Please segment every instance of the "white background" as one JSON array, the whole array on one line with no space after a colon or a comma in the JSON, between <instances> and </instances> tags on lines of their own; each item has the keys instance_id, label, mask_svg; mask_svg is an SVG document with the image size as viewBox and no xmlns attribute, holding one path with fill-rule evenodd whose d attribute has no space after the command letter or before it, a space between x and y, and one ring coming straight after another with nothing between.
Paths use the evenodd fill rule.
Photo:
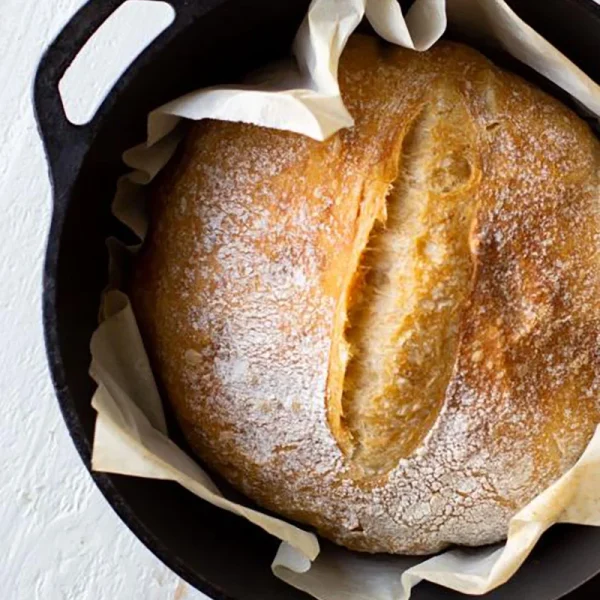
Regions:
<instances>
[{"instance_id":1,"label":"white background","mask_svg":"<svg viewBox=\"0 0 600 600\"><path fill-rule=\"evenodd\" d=\"M40 294L42 263L51 210L51 193L42 149L36 129L31 102L32 79L41 53L83 0L0 0L0 407L0 595L8 600L195 600L207 598L176 577L146 549L120 521L92 483L76 453L60 415L47 370L42 335Z\"/></svg>"}]
</instances>

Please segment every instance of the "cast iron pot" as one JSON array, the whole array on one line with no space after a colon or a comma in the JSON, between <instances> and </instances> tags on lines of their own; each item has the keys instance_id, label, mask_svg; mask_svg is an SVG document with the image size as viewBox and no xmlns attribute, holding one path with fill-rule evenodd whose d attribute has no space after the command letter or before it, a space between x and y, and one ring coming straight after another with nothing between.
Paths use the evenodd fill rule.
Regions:
<instances>
[{"instance_id":1,"label":"cast iron pot","mask_svg":"<svg viewBox=\"0 0 600 600\"><path fill-rule=\"evenodd\" d=\"M90 338L96 326L99 296L106 283L107 263L105 240L111 234L127 235L110 214L110 205L117 177L124 172L120 153L145 138L145 113L191 89L213 84L236 81L243 73L289 51L291 40L307 9L310 0L170 0L177 13L175 20L134 62L117 83L89 125L77 127L67 122L56 86L66 68L91 35L124 0L91 0L78 11L44 54L35 78L34 99L39 129L45 147L54 194L54 210L47 248L43 285L43 314L48 358L56 392L71 437L89 471L95 414L90 404L95 385L88 375ZM206 504L174 483L91 472L92 478L123 521L153 553L183 578L213 598L234 600L307 599L306 595L277 580L269 570L278 542L244 520ZM600 572L600 528L555 525L544 537L512 581L486 596L490 600L519 599L554 600L570 592L570 600L600 592L600 576L576 592L571 592ZM593 78L600 82L600 7L589 0L513 0L509 2L521 16ZM465 598L446 589L424 583L415 588L414 600Z\"/></svg>"}]
</instances>

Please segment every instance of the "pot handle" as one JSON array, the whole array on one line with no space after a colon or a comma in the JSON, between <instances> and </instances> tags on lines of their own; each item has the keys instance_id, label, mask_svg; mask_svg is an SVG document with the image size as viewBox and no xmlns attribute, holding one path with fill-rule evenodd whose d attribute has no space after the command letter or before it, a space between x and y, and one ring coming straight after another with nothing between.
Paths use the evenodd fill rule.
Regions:
<instances>
[{"instance_id":1,"label":"pot handle","mask_svg":"<svg viewBox=\"0 0 600 600\"><path fill-rule=\"evenodd\" d=\"M66 117L58 89L58 84L65 71L91 36L104 22L125 0L90 0L79 9L46 50L40 61L35 78L33 92L35 112L39 131L52 167L61 161L61 149L68 145L73 149L72 145L83 132L92 125L93 121L83 126L76 126L70 123Z\"/></svg>"},{"instance_id":2,"label":"pot handle","mask_svg":"<svg viewBox=\"0 0 600 600\"><path fill-rule=\"evenodd\" d=\"M74 125L66 117L59 91L58 84L66 70L89 39L114 11L127 0L88 0L74 15L64 27L43 54L36 73L33 89L33 101L38 129L44 145L53 181L62 180L61 173L67 177L77 170L89 141L96 129L96 123L101 107L92 120L82 125ZM170 3L175 9L180 2L171 0ZM156 42L157 37L149 46Z\"/></svg>"}]
</instances>

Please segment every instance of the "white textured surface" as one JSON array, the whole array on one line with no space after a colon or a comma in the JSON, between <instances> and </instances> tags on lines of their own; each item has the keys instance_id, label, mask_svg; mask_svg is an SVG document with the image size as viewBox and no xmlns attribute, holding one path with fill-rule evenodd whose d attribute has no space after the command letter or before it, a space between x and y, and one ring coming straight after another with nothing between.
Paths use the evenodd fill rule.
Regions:
<instances>
[{"instance_id":1,"label":"white textured surface","mask_svg":"<svg viewBox=\"0 0 600 600\"><path fill-rule=\"evenodd\" d=\"M1 404L0 437L0 576L3 597L12 600L198 600L206 597L190 588L156 559L121 522L92 483L74 449L60 415L48 375L42 337L40 293L42 262L50 215L51 195L44 157L34 121L30 95L32 77L42 51L83 0L0 0L0 211L0 282L0 376Z\"/></svg>"}]
</instances>

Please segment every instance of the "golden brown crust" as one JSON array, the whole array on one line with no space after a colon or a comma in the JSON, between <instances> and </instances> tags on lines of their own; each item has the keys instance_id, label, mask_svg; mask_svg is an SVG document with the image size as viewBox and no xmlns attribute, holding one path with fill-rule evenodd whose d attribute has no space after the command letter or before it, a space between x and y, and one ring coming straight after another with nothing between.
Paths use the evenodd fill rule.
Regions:
<instances>
[{"instance_id":1,"label":"golden brown crust","mask_svg":"<svg viewBox=\"0 0 600 600\"><path fill-rule=\"evenodd\" d=\"M320 143L298 135L241 124L208 121L194 124L180 156L155 190L151 229L132 282L132 301L156 369L190 443L202 458L262 506L317 527L322 534L355 550L408 553L432 553L450 544L482 545L504 538L509 517L574 463L586 445L599 418L600 355L599 196L600 151L597 141L584 123L561 104L515 76L497 69L473 49L444 42L421 54L383 44L369 37L353 36L341 58L341 93L357 124Z\"/></svg>"}]
</instances>

